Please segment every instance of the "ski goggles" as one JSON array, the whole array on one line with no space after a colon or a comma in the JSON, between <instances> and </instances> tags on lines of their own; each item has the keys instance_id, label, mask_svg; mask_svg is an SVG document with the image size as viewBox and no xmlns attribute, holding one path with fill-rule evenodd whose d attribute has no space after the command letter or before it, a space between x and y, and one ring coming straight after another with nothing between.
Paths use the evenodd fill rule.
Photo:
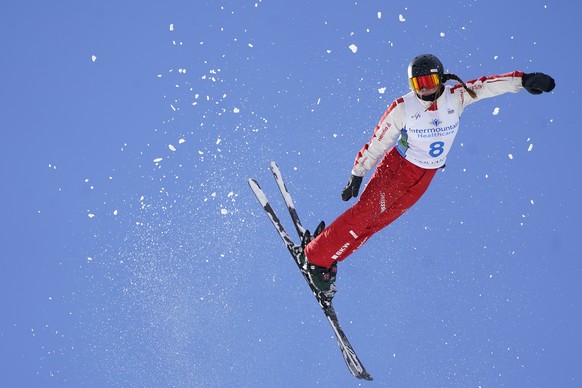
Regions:
<instances>
[{"instance_id":1,"label":"ski goggles","mask_svg":"<svg viewBox=\"0 0 582 388\"><path fill-rule=\"evenodd\" d=\"M411 87L414 91L418 92L424 87L430 89L440 84L440 80L438 74L434 73L432 74L424 75L410 78L409 81Z\"/></svg>"}]
</instances>

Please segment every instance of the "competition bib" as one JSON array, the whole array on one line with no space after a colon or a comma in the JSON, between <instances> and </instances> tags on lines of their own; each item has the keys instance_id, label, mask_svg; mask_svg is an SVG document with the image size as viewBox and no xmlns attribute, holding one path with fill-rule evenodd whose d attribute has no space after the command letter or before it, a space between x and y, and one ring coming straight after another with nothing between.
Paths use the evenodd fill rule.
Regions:
<instances>
[{"instance_id":1,"label":"competition bib","mask_svg":"<svg viewBox=\"0 0 582 388\"><path fill-rule=\"evenodd\" d=\"M459 127L459 115L455 110L448 87L438 101L438 109L434 111L427 110L412 91L403 97L406 111L406 122L399 139L397 147L401 155L414 164L422 168L433 169L442 167L445 163L446 157L452 146Z\"/></svg>"}]
</instances>

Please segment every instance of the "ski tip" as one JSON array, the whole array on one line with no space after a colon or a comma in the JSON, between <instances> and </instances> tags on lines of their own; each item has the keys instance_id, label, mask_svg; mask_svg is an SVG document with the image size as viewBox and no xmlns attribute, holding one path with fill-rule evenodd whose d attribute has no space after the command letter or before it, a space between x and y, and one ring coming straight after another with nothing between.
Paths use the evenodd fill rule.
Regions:
<instances>
[{"instance_id":1,"label":"ski tip","mask_svg":"<svg viewBox=\"0 0 582 388\"><path fill-rule=\"evenodd\" d=\"M348 367L353 376L357 378L358 379L369 381L373 381L373 378L366 370L361 364L356 365L348 363Z\"/></svg>"}]
</instances>

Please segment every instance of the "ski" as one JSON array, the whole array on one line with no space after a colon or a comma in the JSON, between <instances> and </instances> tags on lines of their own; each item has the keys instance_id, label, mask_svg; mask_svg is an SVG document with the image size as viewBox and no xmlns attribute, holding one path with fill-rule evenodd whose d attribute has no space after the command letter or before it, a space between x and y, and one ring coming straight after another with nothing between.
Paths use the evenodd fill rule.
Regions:
<instances>
[{"instance_id":1,"label":"ski","mask_svg":"<svg viewBox=\"0 0 582 388\"><path fill-rule=\"evenodd\" d=\"M267 197L255 179L250 178L248 182L251 189L283 241L310 288L333 330L338 344L345 362L351 374L358 379L373 380L372 376L367 372L354 350L341 326L332 302L333 295L331 296L325 294L318 291L309 280L308 276L301 266L300 257L302 247L295 244L285 229L279 218L269 202ZM305 237L307 232L301 223L292 198L285 184L279 168L275 162L270 162L270 169L278 186L299 237L302 242Z\"/></svg>"},{"instance_id":2,"label":"ski","mask_svg":"<svg viewBox=\"0 0 582 388\"><path fill-rule=\"evenodd\" d=\"M278 186L293 222L299 236L302 241L304 237L306 230L302 225L299 219L294 203L290 194L287 189L283 179L282 175L278 166L275 161L270 161L270 169Z\"/></svg>"}]
</instances>

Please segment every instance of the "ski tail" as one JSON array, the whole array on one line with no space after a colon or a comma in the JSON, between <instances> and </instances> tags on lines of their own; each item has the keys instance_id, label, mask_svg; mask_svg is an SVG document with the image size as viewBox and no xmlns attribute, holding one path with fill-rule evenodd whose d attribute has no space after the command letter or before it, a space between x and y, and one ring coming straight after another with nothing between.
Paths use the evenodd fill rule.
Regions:
<instances>
[{"instance_id":1,"label":"ski tail","mask_svg":"<svg viewBox=\"0 0 582 388\"><path fill-rule=\"evenodd\" d=\"M271 206L265 194L255 179L248 179L248 183L264 210L287 247L289 251L293 253L293 250L296 245L293 242L291 238L286 231L277 215Z\"/></svg>"},{"instance_id":2,"label":"ski tail","mask_svg":"<svg viewBox=\"0 0 582 388\"><path fill-rule=\"evenodd\" d=\"M286 205L300 239L303 240L306 230L302 225L297 212L295 206L294 202L285 184L280 170L276 162L272 161L270 163L270 169L272 173Z\"/></svg>"},{"instance_id":3,"label":"ski tail","mask_svg":"<svg viewBox=\"0 0 582 388\"><path fill-rule=\"evenodd\" d=\"M321 221L315 230L313 234L303 226L296 210L294 202L287 188L280 170L276 162L272 161L270 163L270 169L276 182L282 196L299 237L302 247L305 247L310 241L321 233L325 227L325 222Z\"/></svg>"}]
</instances>

